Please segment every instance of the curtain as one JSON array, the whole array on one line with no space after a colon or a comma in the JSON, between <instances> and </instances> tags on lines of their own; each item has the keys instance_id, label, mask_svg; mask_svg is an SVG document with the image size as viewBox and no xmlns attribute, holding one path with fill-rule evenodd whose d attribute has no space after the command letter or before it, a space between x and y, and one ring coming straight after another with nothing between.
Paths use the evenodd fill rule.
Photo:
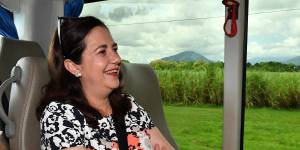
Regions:
<instances>
[{"instance_id":1,"label":"curtain","mask_svg":"<svg viewBox=\"0 0 300 150\"><path fill-rule=\"evenodd\" d=\"M14 39L18 39L18 34L14 23L13 16L12 12L9 11L0 5L0 35L3 35L5 37Z\"/></svg>"},{"instance_id":2,"label":"curtain","mask_svg":"<svg viewBox=\"0 0 300 150\"><path fill-rule=\"evenodd\" d=\"M69 17L79 17L80 14L83 8L84 2L83 0L67 0L64 5L64 16Z\"/></svg>"}]
</instances>

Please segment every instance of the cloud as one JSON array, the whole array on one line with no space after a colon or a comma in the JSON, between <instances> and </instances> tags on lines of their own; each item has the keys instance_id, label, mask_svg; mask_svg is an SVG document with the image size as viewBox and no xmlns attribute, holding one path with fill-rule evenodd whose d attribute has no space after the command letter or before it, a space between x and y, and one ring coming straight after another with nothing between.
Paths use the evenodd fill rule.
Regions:
<instances>
[{"instance_id":1,"label":"cloud","mask_svg":"<svg viewBox=\"0 0 300 150\"><path fill-rule=\"evenodd\" d=\"M139 63L148 63L153 60L172 55L187 50L195 51L213 60L224 60L224 34L223 30L224 16L224 7L220 2L199 0L197 1L190 0L186 1L150 1L144 0L137 3L129 2L115 3L117 2L98 2L102 3L100 11L95 12L102 14L99 16L106 16L103 21L108 22L112 34L116 42L118 42L121 56L129 61ZM253 14L249 16L248 43L248 57L265 56L300 55L300 43L299 39L300 31L300 18L299 11L288 11L284 12L277 12L262 14ZM296 0L260 1L250 1L250 13L300 7L300 3Z\"/></svg>"},{"instance_id":2,"label":"cloud","mask_svg":"<svg viewBox=\"0 0 300 150\"><path fill-rule=\"evenodd\" d=\"M138 7L135 13L135 15L147 15L148 11L146 8L142 7Z\"/></svg>"},{"instance_id":3,"label":"cloud","mask_svg":"<svg viewBox=\"0 0 300 150\"><path fill-rule=\"evenodd\" d=\"M217 18L217 24L216 19L206 22L203 20L197 20L177 22L168 22L152 23L115 26L110 26L113 36L118 43L124 46L119 48L122 56L135 62L150 62L150 61L178 53L187 50L191 50L215 59L223 59L223 52L219 52L223 50L223 34L222 30L223 18ZM200 14L210 15L203 12L207 11L202 9L203 13L195 14L191 13L200 5L198 3L188 2L183 5L183 3L160 4L156 7L149 8L148 15L135 15L129 18L124 19L122 22L150 22L153 20L169 20L181 18L195 18L201 16ZM126 53L121 52L123 48L126 48ZM138 58L136 53L143 53ZM216 28L218 28L218 34L216 34ZM187 8L192 10L187 12ZM134 51L134 54L129 53Z\"/></svg>"},{"instance_id":4,"label":"cloud","mask_svg":"<svg viewBox=\"0 0 300 150\"><path fill-rule=\"evenodd\" d=\"M266 57L270 56L275 57L287 57L300 56L300 37L291 37L279 42L261 44L256 42L250 42L248 45L248 58L261 57Z\"/></svg>"},{"instance_id":5,"label":"cloud","mask_svg":"<svg viewBox=\"0 0 300 150\"><path fill-rule=\"evenodd\" d=\"M113 12L109 13L108 15L110 19L118 22L122 21L123 18L125 18L129 17L133 15L133 13L132 9L131 9L127 7L119 7L115 9L114 8Z\"/></svg>"},{"instance_id":6,"label":"cloud","mask_svg":"<svg viewBox=\"0 0 300 150\"><path fill-rule=\"evenodd\" d=\"M270 57L268 56L277 57L287 57L300 56L300 42L299 38L300 32L299 25L300 27L300 10L293 10L289 11L273 12L270 13L254 15L250 15L249 19L248 46L248 58L259 57ZM282 0L274 2L261 1L261 3L256 2L250 8L250 12L256 12L263 11L263 12L275 10L282 10L290 8L295 8L300 7L300 3L295 0Z\"/></svg>"},{"instance_id":7,"label":"cloud","mask_svg":"<svg viewBox=\"0 0 300 150\"><path fill-rule=\"evenodd\" d=\"M294 17L291 17L289 21L288 21L286 26L288 29L290 34L288 35L292 35L298 37L300 36L300 27L299 29L300 25L300 15L299 13L300 11L298 11L298 14L293 16Z\"/></svg>"},{"instance_id":8,"label":"cloud","mask_svg":"<svg viewBox=\"0 0 300 150\"><path fill-rule=\"evenodd\" d=\"M101 19L107 19L109 18L102 13L101 12L102 8L103 10L101 3L86 3L88 4L84 4L84 7L81 13L81 16L94 16Z\"/></svg>"},{"instance_id":9,"label":"cloud","mask_svg":"<svg viewBox=\"0 0 300 150\"><path fill-rule=\"evenodd\" d=\"M270 10L283 9L295 8L299 8L300 6L300 4L298 0L283 0L269 1L253 0L255 1L250 1L249 5L250 9L249 8L250 12L254 12Z\"/></svg>"},{"instance_id":10,"label":"cloud","mask_svg":"<svg viewBox=\"0 0 300 150\"><path fill-rule=\"evenodd\" d=\"M144 54L146 59L141 62L149 62L153 60L157 59L178 53L182 51L191 50L218 60L223 59L223 56L218 56L224 54L222 53L223 47L223 35L221 27L219 33L220 34L215 34L215 28L218 24L213 25L209 23L202 24L204 23L195 24L192 28L189 26L183 26L176 23L160 25L155 26L151 25L144 25L134 29L134 33L133 30L129 28L123 28L115 29L112 31L116 41L122 45L129 46L133 46L130 48L136 49L135 53L139 52ZM128 52L127 55L132 60L136 60L136 54L132 55ZM119 35L116 33L119 33L126 29L126 34ZM159 29L156 30L157 26L159 26ZM132 32L127 32L130 30ZM122 48L119 49L122 51ZM202 33L207 32L204 34Z\"/></svg>"}]
</instances>

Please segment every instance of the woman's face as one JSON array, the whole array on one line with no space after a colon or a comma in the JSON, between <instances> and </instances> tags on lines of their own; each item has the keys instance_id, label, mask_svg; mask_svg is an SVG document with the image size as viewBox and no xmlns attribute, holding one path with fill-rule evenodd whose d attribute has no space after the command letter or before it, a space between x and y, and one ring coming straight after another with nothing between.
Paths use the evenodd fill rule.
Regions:
<instances>
[{"instance_id":1,"label":"woman's face","mask_svg":"<svg viewBox=\"0 0 300 150\"><path fill-rule=\"evenodd\" d=\"M118 87L120 83L119 80L119 75L121 59L117 52L118 46L113 40L111 35L109 31L103 27L98 26L93 28L85 38L86 47L83 52L81 57L80 72L82 75L80 79L83 86L90 90L105 91L110 91Z\"/></svg>"}]
</instances>

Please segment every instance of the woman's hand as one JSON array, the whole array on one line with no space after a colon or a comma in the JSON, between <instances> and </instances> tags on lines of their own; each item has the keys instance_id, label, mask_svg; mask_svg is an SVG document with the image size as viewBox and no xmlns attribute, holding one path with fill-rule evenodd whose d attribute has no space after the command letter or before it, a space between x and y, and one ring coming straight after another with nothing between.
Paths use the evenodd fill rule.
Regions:
<instances>
[{"instance_id":1,"label":"woman's hand","mask_svg":"<svg viewBox=\"0 0 300 150\"><path fill-rule=\"evenodd\" d=\"M161 133L158 128L154 127L156 128L153 128L149 130L148 131L149 135L150 133L150 138L152 146L154 150L175 150L174 146L173 148L172 146L165 138Z\"/></svg>"},{"instance_id":2,"label":"woman's hand","mask_svg":"<svg viewBox=\"0 0 300 150\"><path fill-rule=\"evenodd\" d=\"M158 144L155 145L153 150L169 150L164 146L162 146L162 147Z\"/></svg>"}]
</instances>

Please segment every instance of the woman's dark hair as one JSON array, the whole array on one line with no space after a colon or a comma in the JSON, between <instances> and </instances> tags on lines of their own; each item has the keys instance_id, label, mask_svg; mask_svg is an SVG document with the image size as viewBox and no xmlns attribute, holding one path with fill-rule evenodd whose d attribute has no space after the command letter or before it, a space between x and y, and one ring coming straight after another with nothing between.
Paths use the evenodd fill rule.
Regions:
<instances>
[{"instance_id":1,"label":"woman's dark hair","mask_svg":"<svg viewBox=\"0 0 300 150\"><path fill-rule=\"evenodd\" d=\"M57 101L63 103L72 105L83 113L86 119L88 124L93 127L98 125L97 118L102 115L88 104L87 100L82 90L82 86L80 80L64 68L64 59L71 59L74 63L79 64L81 63L81 57L83 52L86 47L84 40L87 34L95 27L99 26L104 28L109 31L107 27L103 22L96 18L91 16L86 17L74 18L62 18L60 26L60 32L58 35L58 30L55 32L50 45L48 55L48 67L51 78L49 82L44 86L42 90L43 94L40 105L37 109L37 116L39 120L42 114L42 113L47 105L53 101ZM128 95L121 92L121 87L113 90L109 96L109 101L111 105L113 113L114 118L122 119L131 108L131 103Z\"/></svg>"}]
</instances>

